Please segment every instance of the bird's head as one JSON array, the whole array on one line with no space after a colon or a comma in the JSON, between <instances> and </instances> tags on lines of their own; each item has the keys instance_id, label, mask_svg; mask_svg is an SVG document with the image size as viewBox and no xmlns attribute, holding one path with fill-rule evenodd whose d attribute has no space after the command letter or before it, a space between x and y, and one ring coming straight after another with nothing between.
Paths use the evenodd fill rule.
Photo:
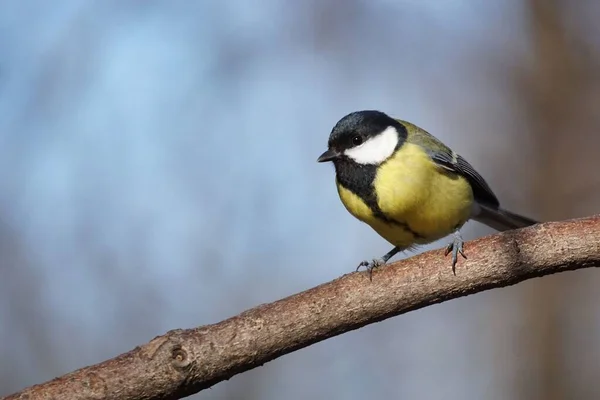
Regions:
<instances>
[{"instance_id":1,"label":"bird's head","mask_svg":"<svg viewBox=\"0 0 600 400\"><path fill-rule=\"evenodd\" d=\"M365 110L350 113L337 122L330 135L328 143L328 149L318 158L317 162L332 162L336 164L340 162L349 162L364 165L379 165L393 155L406 138L406 130L401 123L381 111Z\"/></svg>"}]
</instances>

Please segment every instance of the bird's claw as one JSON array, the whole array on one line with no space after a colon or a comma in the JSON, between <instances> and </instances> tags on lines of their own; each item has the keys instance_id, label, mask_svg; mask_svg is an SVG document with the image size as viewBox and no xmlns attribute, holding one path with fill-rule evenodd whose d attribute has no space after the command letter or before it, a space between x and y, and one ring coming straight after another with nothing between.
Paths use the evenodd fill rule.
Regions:
<instances>
[{"instance_id":1,"label":"bird's claw","mask_svg":"<svg viewBox=\"0 0 600 400\"><path fill-rule=\"evenodd\" d=\"M464 259L468 259L467 258L463 250L463 246L464 242L460 234L457 231L454 235L453 241L448 244L445 251L445 256L447 256L451 251L452 255L452 270L454 275L456 275L456 269L455 267L458 261L458 254L460 254Z\"/></svg>"},{"instance_id":2,"label":"bird's claw","mask_svg":"<svg viewBox=\"0 0 600 400\"><path fill-rule=\"evenodd\" d=\"M356 269L357 272L361 267L365 267L369 274L369 279L372 280L372 276L373 270L382 266L387 262L381 258L377 258L379 259L374 259L370 262L365 260L365 261L360 262Z\"/></svg>"}]
</instances>

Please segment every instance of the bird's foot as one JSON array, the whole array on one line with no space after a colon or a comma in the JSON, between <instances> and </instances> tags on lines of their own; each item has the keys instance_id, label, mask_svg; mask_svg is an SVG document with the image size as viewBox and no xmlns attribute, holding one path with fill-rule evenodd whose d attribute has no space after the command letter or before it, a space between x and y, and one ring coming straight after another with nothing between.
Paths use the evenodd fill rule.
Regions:
<instances>
[{"instance_id":1,"label":"bird's foot","mask_svg":"<svg viewBox=\"0 0 600 400\"><path fill-rule=\"evenodd\" d=\"M361 262L356 269L357 272L361 267L365 267L369 274L369 279L372 280L372 276L373 270L382 266L385 265L386 261L382 258L376 258L378 259L374 259L371 261L365 261L367 260Z\"/></svg>"},{"instance_id":2,"label":"bird's foot","mask_svg":"<svg viewBox=\"0 0 600 400\"><path fill-rule=\"evenodd\" d=\"M448 244L445 251L445 256L447 256L451 251L452 255L452 270L454 275L456 275L456 271L455 267L457 263L458 259L458 253L465 259L467 259L466 255L464 254L463 247L464 242L461 235L457 229L453 236L453 241Z\"/></svg>"}]
</instances>

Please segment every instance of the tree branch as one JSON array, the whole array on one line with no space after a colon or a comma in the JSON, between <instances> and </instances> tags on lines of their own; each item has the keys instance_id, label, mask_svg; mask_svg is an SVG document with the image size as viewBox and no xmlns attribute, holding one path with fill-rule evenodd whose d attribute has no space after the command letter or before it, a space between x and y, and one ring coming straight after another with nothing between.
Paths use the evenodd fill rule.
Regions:
<instances>
[{"instance_id":1,"label":"tree branch","mask_svg":"<svg viewBox=\"0 0 600 400\"><path fill-rule=\"evenodd\" d=\"M175 399L190 395L283 355L326 339L415 309L493 288L508 286L528 279L570 270L600 266L600 216L557 223L547 223L524 229L485 237L466 244L465 251L469 259L458 261L456 276L452 274L449 259L443 256L443 250L435 250L388 265L374 272L372 282L365 272L347 274L335 280L276 302L259 306L219 323L186 330L174 330L113 359L81 369L48 382L28 388L5 399L44 399L59 398L63 400L96 399L118 400L143 399Z\"/></svg>"}]
</instances>

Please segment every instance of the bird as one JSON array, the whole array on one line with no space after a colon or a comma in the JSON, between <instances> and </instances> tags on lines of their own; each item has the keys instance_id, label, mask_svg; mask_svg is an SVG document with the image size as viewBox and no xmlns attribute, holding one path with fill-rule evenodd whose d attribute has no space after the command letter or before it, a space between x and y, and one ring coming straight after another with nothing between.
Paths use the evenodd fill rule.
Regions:
<instances>
[{"instance_id":1,"label":"bird","mask_svg":"<svg viewBox=\"0 0 600 400\"><path fill-rule=\"evenodd\" d=\"M472 219L499 231L516 229L538 224L536 220L512 212L500 207L499 200L483 177L462 157L425 130L409 122L391 117L382 111L374 110L363 110L349 113L337 122L330 133L327 150L318 157L317 162L332 162L334 166L336 187L341 201L349 213L359 220L367 224L392 245L392 249L381 257L359 263L357 270L364 266L371 276L374 269L384 265L399 252L415 248L452 235L452 239L446 247L445 255L452 253L452 270L455 275L459 254L466 259L463 240L460 230L467 221Z\"/></svg>"}]
</instances>

